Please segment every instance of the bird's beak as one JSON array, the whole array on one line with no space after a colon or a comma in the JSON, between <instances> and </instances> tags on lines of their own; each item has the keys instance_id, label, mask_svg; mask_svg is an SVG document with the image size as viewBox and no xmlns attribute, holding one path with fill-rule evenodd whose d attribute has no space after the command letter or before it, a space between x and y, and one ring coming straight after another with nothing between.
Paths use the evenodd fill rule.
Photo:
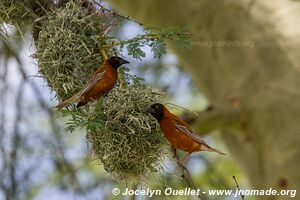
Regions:
<instances>
[{"instance_id":1,"label":"bird's beak","mask_svg":"<svg viewBox=\"0 0 300 200\"><path fill-rule=\"evenodd\" d=\"M152 108L150 107L145 111L151 114L154 114L155 112L156 111Z\"/></svg>"},{"instance_id":2,"label":"bird's beak","mask_svg":"<svg viewBox=\"0 0 300 200\"><path fill-rule=\"evenodd\" d=\"M130 63L130 62L124 59L122 59L121 62L121 64L126 64Z\"/></svg>"}]
</instances>

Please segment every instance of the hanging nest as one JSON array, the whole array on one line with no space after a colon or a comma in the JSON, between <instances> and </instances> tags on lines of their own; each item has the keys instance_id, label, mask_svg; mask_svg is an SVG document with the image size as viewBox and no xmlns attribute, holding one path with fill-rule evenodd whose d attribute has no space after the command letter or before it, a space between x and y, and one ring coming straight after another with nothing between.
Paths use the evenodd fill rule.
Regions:
<instances>
[{"instance_id":1,"label":"hanging nest","mask_svg":"<svg viewBox=\"0 0 300 200\"><path fill-rule=\"evenodd\" d=\"M161 161L166 153L165 149L166 143L164 138L156 122L150 115L146 113L146 109L153 103L161 101L162 96L152 89L145 86L141 83L137 84L136 83L124 88L118 87L112 90L103 100L102 109L97 111L97 118L90 120L87 130L87 140L92 144L92 148L95 155L102 163L106 171L115 178L119 179L134 180L141 179L146 176L157 171L161 164Z\"/></svg>"},{"instance_id":2,"label":"hanging nest","mask_svg":"<svg viewBox=\"0 0 300 200\"><path fill-rule=\"evenodd\" d=\"M0 3L0 22L3 23L3 22L14 25L22 27L25 25L30 25L36 19L41 16L45 14L45 10L49 9L52 5L52 1L51 0L47 1L43 0L1 0Z\"/></svg>"},{"instance_id":3,"label":"hanging nest","mask_svg":"<svg viewBox=\"0 0 300 200\"><path fill-rule=\"evenodd\" d=\"M145 110L153 103L161 101L162 95L143 85L143 83L139 78L130 76L123 67L119 69L119 74L123 74L123 82L126 84L119 84L106 96L94 103L90 103L82 108L78 109L63 109L59 112L69 117L68 127L67 129L71 131L78 127L84 127L87 131L87 139L90 144L95 155L103 165L105 170L114 177L118 179L134 180L139 179L146 175L157 171L165 154L164 148L166 143L164 138L156 122ZM55 92L57 99L64 100L78 92L87 83L94 71L102 65L103 59L98 46L106 45L111 43L110 38L102 37L109 27L116 27L111 25L116 22L111 17L101 12L91 12L87 9L73 2L69 2L62 8L57 9L48 14L47 19L42 21L36 43L37 47L36 57L37 57L40 72L46 80L51 90ZM115 50L111 49L107 53L113 56Z\"/></svg>"},{"instance_id":4,"label":"hanging nest","mask_svg":"<svg viewBox=\"0 0 300 200\"><path fill-rule=\"evenodd\" d=\"M103 59L98 47L104 44L109 40L106 38L102 37L104 34L114 21L111 17L101 12L91 12L86 8L71 1L65 5L65 7L54 10L53 12L48 14L48 18L42 23L38 37L37 44L37 51L35 56L38 60L39 71L47 81L48 85L52 91L54 91L59 100L65 100L77 92L88 82L95 70L101 66ZM111 56L114 50L111 50L107 52Z\"/></svg>"}]
</instances>

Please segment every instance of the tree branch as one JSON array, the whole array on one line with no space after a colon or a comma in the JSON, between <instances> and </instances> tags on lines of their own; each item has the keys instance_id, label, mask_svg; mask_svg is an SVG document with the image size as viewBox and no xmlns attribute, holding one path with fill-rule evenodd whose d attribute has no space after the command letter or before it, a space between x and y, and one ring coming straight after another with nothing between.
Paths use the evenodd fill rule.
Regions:
<instances>
[{"instance_id":1,"label":"tree branch","mask_svg":"<svg viewBox=\"0 0 300 200\"><path fill-rule=\"evenodd\" d=\"M241 191L238 183L235 176L233 176L233 178L235 182L237 189L237 190L240 195L242 200L244 200L244 195L241 193L239 192Z\"/></svg>"},{"instance_id":2,"label":"tree branch","mask_svg":"<svg viewBox=\"0 0 300 200\"><path fill-rule=\"evenodd\" d=\"M191 184L191 185L196 192L198 189L194 183L192 178L188 170L184 165L183 163L181 164L179 164L180 160L177 154L176 148L172 146L172 151L174 156L172 157L176 158L178 167L181 168L182 173L182 177L185 181L187 183ZM203 200L204 200L204 198L199 192L198 199Z\"/></svg>"}]
</instances>

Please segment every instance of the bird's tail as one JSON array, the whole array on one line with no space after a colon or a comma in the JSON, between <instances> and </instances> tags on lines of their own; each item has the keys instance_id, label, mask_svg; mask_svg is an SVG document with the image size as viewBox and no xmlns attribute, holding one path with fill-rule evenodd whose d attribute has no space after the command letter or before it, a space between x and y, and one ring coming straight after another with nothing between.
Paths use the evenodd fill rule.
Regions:
<instances>
[{"instance_id":1,"label":"bird's tail","mask_svg":"<svg viewBox=\"0 0 300 200\"><path fill-rule=\"evenodd\" d=\"M75 103L79 101L79 99L76 95L72 97L71 97L68 99L60 103L56 106L54 107L57 108L59 110L66 106L70 104Z\"/></svg>"},{"instance_id":2,"label":"bird's tail","mask_svg":"<svg viewBox=\"0 0 300 200\"><path fill-rule=\"evenodd\" d=\"M214 152L218 153L222 155L226 155L226 154L216 149L209 146L203 145L205 147L201 150L205 151Z\"/></svg>"}]
</instances>

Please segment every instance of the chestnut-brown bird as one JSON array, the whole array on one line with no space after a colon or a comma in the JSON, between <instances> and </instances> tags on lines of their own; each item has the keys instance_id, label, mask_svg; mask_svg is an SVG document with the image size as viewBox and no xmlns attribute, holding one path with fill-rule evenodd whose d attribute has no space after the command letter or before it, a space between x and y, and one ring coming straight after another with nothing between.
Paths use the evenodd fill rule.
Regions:
<instances>
[{"instance_id":1,"label":"chestnut-brown bird","mask_svg":"<svg viewBox=\"0 0 300 200\"><path fill-rule=\"evenodd\" d=\"M162 131L167 139L171 144L173 148L183 150L187 153L183 159L178 164L183 164L186 159L194 152L201 151L206 151L215 152L220 154L225 155L224 153L216 149L211 147L202 139L201 139L199 135L183 121L178 117L170 112L165 106L159 103L155 103L150 106L147 110L154 118L156 118L160 125Z\"/></svg>"},{"instance_id":2,"label":"chestnut-brown bird","mask_svg":"<svg viewBox=\"0 0 300 200\"><path fill-rule=\"evenodd\" d=\"M73 103L77 103L77 108L86 104L91 101L94 101L98 99L106 94L113 88L116 83L117 77L118 77L117 68L124 64L129 63L128 61L124 59L117 56L113 56L108 59L104 60L104 63L103 63L101 68L97 69L93 76L81 90L73 96L57 105L56 107L58 110L68 105Z\"/></svg>"}]
</instances>

